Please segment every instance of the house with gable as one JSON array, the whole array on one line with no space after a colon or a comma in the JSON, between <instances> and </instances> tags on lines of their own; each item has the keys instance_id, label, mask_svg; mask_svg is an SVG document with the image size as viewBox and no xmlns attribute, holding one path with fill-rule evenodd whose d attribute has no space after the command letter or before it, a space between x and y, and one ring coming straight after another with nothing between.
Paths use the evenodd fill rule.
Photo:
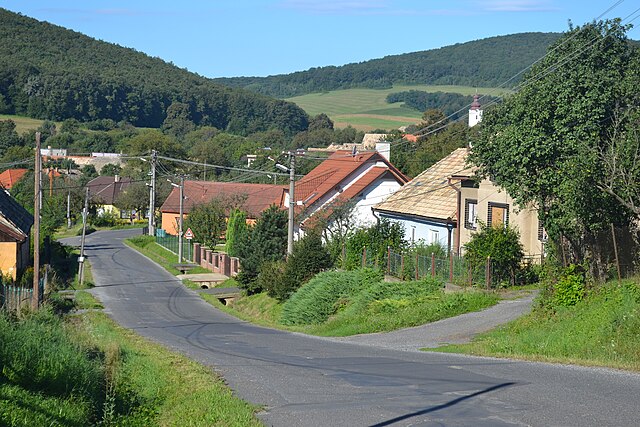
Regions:
<instances>
[{"instance_id":1,"label":"house with gable","mask_svg":"<svg viewBox=\"0 0 640 427\"><path fill-rule=\"evenodd\" d=\"M284 209L285 187L281 185L226 182L201 181L184 180L183 218L187 218L194 206L210 202L216 199L235 199L241 203L238 207L247 213L247 224L254 224L261 213L273 204ZM177 235L180 209L180 193L179 188L174 187L160 209L162 216L162 228L167 234Z\"/></svg>"},{"instance_id":2,"label":"house with gable","mask_svg":"<svg viewBox=\"0 0 640 427\"><path fill-rule=\"evenodd\" d=\"M438 244L447 250L457 254L464 254L464 245L470 241L472 234L478 230L480 222L494 226L511 225L519 231L525 255L538 258L544 253L545 233L539 221L536 210L531 207L519 207L507 193L488 179L476 182L474 168L469 168L466 163L469 148L459 148L417 176L385 201L372 208L377 215L402 224L405 230L405 237L412 243Z\"/></svg>"},{"instance_id":3,"label":"house with gable","mask_svg":"<svg viewBox=\"0 0 640 427\"><path fill-rule=\"evenodd\" d=\"M88 188L90 200L99 206L97 208L99 214L109 213L113 214L122 219L130 219L131 212L117 208L115 204L118 198L129 186L132 182L132 179L128 177L121 177L117 175L115 176L99 176L93 179L86 184L86 188Z\"/></svg>"},{"instance_id":4,"label":"house with gable","mask_svg":"<svg viewBox=\"0 0 640 427\"><path fill-rule=\"evenodd\" d=\"M34 221L32 215L4 190L0 188L0 272L4 275L9 275L15 280L18 272L22 270L30 265L30 235L32 226Z\"/></svg>"},{"instance_id":5,"label":"house with gable","mask_svg":"<svg viewBox=\"0 0 640 427\"><path fill-rule=\"evenodd\" d=\"M388 158L389 153L388 149L379 151L368 151L360 153L355 150L339 150L330 155L328 159L324 161L296 183L294 189L294 196L297 204L298 226L295 231L297 239L304 235L305 229L311 226L316 215L337 202L353 202L352 216L356 224L364 226L374 224L377 220L370 208L376 204L382 202L408 182L408 178L393 165ZM287 190L285 206L289 203L289 195ZM383 149L389 144L382 144Z\"/></svg>"}]
</instances>

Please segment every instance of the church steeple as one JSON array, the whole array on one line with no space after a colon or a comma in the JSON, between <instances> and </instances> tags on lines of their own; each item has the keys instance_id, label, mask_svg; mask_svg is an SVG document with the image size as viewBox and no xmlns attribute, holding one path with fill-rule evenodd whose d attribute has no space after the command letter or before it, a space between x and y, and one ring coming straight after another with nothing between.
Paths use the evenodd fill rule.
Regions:
<instances>
[{"instance_id":1,"label":"church steeple","mask_svg":"<svg viewBox=\"0 0 640 427\"><path fill-rule=\"evenodd\" d=\"M481 105L479 101L480 96L476 94L473 99L473 103L472 103L469 111L468 124L470 128L481 122L483 110L481 109Z\"/></svg>"}]
</instances>

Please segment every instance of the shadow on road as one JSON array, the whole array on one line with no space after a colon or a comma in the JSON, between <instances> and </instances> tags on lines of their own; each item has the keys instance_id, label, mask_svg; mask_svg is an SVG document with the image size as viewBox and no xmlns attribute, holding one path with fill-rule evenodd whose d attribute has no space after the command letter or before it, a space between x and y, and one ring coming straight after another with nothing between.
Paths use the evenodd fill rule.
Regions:
<instances>
[{"instance_id":1,"label":"shadow on road","mask_svg":"<svg viewBox=\"0 0 640 427\"><path fill-rule=\"evenodd\" d=\"M412 413L408 414L371 425L370 427L382 427L391 425L400 421L448 408L459 403L477 396L491 392L496 390L514 385L514 382L508 382L495 385L471 394L469 395L460 397L443 404Z\"/></svg>"}]
</instances>

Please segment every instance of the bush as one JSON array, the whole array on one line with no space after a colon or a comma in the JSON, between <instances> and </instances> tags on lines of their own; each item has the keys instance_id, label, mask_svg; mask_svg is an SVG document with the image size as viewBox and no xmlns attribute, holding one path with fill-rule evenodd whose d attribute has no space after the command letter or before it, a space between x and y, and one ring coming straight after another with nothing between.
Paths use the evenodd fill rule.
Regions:
<instances>
[{"instance_id":1,"label":"bush","mask_svg":"<svg viewBox=\"0 0 640 427\"><path fill-rule=\"evenodd\" d=\"M118 224L119 218L115 213L111 212L103 212L102 214L98 215L91 220L91 225L98 227L112 227Z\"/></svg>"},{"instance_id":2,"label":"bush","mask_svg":"<svg viewBox=\"0 0 640 427\"><path fill-rule=\"evenodd\" d=\"M349 239L346 246L347 251L346 268L351 270L362 267L362 256L363 248L367 247L367 264L383 265L386 259L388 246L396 250L400 250L406 246L404 239L404 228L398 223L390 221L386 219L381 219L377 224L367 228L357 230Z\"/></svg>"},{"instance_id":3,"label":"bush","mask_svg":"<svg viewBox=\"0 0 640 427\"><path fill-rule=\"evenodd\" d=\"M256 281L256 287L265 290L273 297L273 289L275 288L284 281L284 277L286 265L285 261L279 260L277 261L269 261L265 262L260 266L258 275Z\"/></svg>"},{"instance_id":4,"label":"bush","mask_svg":"<svg viewBox=\"0 0 640 427\"><path fill-rule=\"evenodd\" d=\"M465 257L471 264L475 268L480 268L484 266L488 257L491 257L492 275L492 280L495 285L504 281L515 285L515 280L516 274L521 265L524 255L522 244L520 242L520 236L518 231L508 226L489 226L484 224L480 224L480 229L477 233L473 233L471 239L465 246L466 250Z\"/></svg>"},{"instance_id":5,"label":"bush","mask_svg":"<svg viewBox=\"0 0 640 427\"><path fill-rule=\"evenodd\" d=\"M332 266L331 256L328 251L323 245L320 235L316 233L310 233L295 243L292 254L287 258L286 265L281 280L274 281L263 288L268 291L269 295L281 301L284 301L307 281L316 274Z\"/></svg>"},{"instance_id":6,"label":"bush","mask_svg":"<svg viewBox=\"0 0 640 427\"><path fill-rule=\"evenodd\" d=\"M135 236L128 239L131 243L138 247L143 248L144 248L148 245L155 242L155 236L141 235L139 236Z\"/></svg>"},{"instance_id":7,"label":"bush","mask_svg":"<svg viewBox=\"0 0 640 427\"><path fill-rule=\"evenodd\" d=\"M565 269L565 270L558 281L553 288L553 305L557 307L560 306L568 307L576 304L584 298L586 292L585 287L586 280L585 277L584 270L575 265L571 265Z\"/></svg>"},{"instance_id":8,"label":"bush","mask_svg":"<svg viewBox=\"0 0 640 427\"><path fill-rule=\"evenodd\" d=\"M282 310L281 323L287 325L319 324L325 321L344 306L359 292L375 283L381 282L383 278L382 273L376 270L368 269L362 269L353 271L343 272L333 271L320 273L304 285L286 301Z\"/></svg>"}]
</instances>

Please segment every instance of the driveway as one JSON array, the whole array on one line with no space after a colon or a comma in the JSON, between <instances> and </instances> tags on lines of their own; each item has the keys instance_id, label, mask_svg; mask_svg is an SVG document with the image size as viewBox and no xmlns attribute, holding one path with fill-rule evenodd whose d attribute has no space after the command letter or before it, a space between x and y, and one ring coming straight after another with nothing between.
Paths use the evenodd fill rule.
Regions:
<instances>
[{"instance_id":1,"label":"driveway","mask_svg":"<svg viewBox=\"0 0 640 427\"><path fill-rule=\"evenodd\" d=\"M211 307L162 268L122 243L122 239L133 234L131 230L95 232L87 237L86 248L96 285L92 292L102 301L108 314L120 324L215 369L243 399L264 406L264 411L258 415L267 426L498 426L517 425L556 426L636 426L639 418L640 375L618 371L412 351L403 351L313 337L259 327L237 319ZM77 239L65 239L66 243L77 244Z\"/></svg>"}]
</instances>

